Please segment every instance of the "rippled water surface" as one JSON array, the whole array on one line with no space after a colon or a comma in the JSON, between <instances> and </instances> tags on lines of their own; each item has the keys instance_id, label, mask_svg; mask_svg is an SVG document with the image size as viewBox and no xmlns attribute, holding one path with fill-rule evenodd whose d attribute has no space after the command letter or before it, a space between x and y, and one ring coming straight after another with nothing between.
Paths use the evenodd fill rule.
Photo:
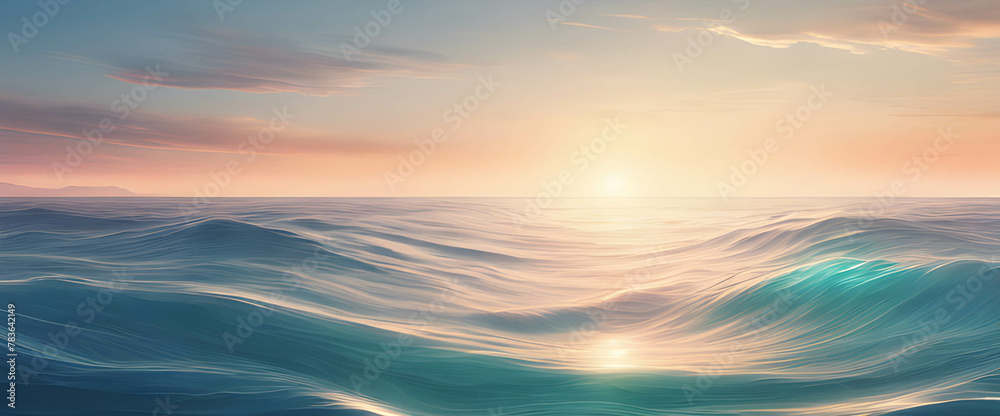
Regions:
<instances>
[{"instance_id":1,"label":"rippled water surface","mask_svg":"<svg viewBox=\"0 0 1000 416\"><path fill-rule=\"evenodd\" d=\"M1000 414L1000 354L1000 200L916 199L889 202L827 199L719 201L692 199L562 200L529 217L520 199L220 199L192 210L189 198L0 199L0 301L17 305L20 378L17 413L26 414L134 414L217 415L681 415Z\"/></svg>"}]
</instances>

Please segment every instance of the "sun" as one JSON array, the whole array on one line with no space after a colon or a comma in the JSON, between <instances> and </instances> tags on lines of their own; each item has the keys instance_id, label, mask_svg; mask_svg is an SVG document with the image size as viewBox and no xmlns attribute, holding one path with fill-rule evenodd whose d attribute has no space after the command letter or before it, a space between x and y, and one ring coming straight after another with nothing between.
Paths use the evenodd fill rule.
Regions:
<instances>
[{"instance_id":1,"label":"sun","mask_svg":"<svg viewBox=\"0 0 1000 416\"><path fill-rule=\"evenodd\" d=\"M608 176L605 180L605 188L607 192L613 195L617 195L623 192L626 186L626 181L625 177L619 174L613 174Z\"/></svg>"},{"instance_id":2,"label":"sun","mask_svg":"<svg viewBox=\"0 0 1000 416\"><path fill-rule=\"evenodd\" d=\"M605 342L599 348L599 358L598 360L601 366L608 368L615 368L630 367L629 351L625 345L618 340L613 339Z\"/></svg>"}]
</instances>

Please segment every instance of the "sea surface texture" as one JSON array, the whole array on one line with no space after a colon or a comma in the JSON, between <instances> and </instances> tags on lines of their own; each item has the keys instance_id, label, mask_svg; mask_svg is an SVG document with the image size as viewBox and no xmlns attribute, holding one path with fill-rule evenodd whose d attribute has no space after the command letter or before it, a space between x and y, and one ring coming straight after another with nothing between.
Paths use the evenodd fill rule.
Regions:
<instances>
[{"instance_id":1,"label":"sea surface texture","mask_svg":"<svg viewBox=\"0 0 1000 416\"><path fill-rule=\"evenodd\" d=\"M1000 200L914 199L887 201L828 199L712 201L695 199L561 200L541 208L520 199L218 199L200 205L187 198L0 199L0 304L16 306L17 408L9 414L172 415L856 415L1000 415L1000 365Z\"/></svg>"}]
</instances>

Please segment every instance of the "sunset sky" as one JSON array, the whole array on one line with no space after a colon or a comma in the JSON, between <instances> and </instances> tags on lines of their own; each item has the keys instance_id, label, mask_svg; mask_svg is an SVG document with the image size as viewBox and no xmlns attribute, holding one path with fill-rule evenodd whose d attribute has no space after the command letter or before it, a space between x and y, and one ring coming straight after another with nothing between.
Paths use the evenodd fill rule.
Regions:
<instances>
[{"instance_id":1,"label":"sunset sky","mask_svg":"<svg viewBox=\"0 0 1000 416\"><path fill-rule=\"evenodd\" d=\"M3 2L0 25L6 40L0 52L0 182L36 187L117 186L142 194L189 196L218 184L221 196L532 196L544 191L559 196L869 196L897 185L901 196L1000 196L1000 8L995 0L825 1L705 0L669 1L436 1L244 1L94 2L53 3L32 1ZM101 142L88 142L83 132L98 131L109 128Z\"/></svg>"}]
</instances>

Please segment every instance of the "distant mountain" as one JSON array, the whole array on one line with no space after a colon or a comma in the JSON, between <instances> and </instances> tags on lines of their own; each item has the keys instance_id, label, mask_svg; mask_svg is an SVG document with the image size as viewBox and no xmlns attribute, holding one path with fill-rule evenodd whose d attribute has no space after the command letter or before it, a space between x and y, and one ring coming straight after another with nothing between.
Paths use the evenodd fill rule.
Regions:
<instances>
[{"instance_id":1,"label":"distant mountain","mask_svg":"<svg viewBox=\"0 0 1000 416\"><path fill-rule=\"evenodd\" d=\"M100 197L115 196L121 197L130 196L141 196L128 190L113 186L89 187L91 186L70 186L56 189L50 188L38 188L23 186L0 182L0 197L91 197L102 196Z\"/></svg>"}]
</instances>

